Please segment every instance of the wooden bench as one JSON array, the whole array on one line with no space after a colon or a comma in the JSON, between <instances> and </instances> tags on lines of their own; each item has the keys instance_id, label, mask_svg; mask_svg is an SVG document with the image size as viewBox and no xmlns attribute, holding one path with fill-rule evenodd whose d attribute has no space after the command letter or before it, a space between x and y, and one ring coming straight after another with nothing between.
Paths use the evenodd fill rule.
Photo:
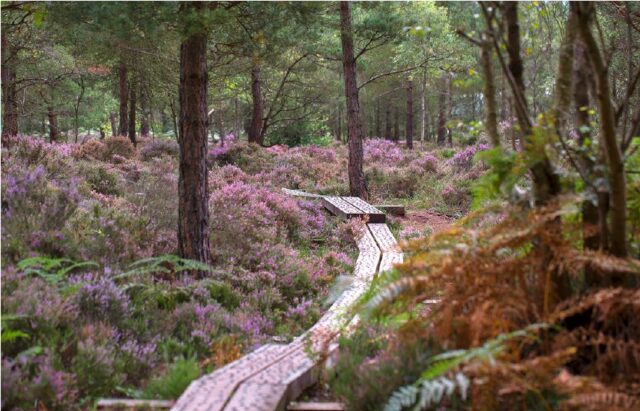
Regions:
<instances>
[{"instance_id":1,"label":"wooden bench","mask_svg":"<svg viewBox=\"0 0 640 411\"><path fill-rule=\"evenodd\" d=\"M287 345L266 345L212 373L193 381L173 407L173 411L284 411L288 403L295 399L307 388L316 383L322 366L335 360L337 349L335 339L339 332L356 324L358 319L351 311L355 303L366 291L370 282L381 269L389 269L393 263L402 261L402 255L397 248L397 243L386 225L382 223L372 223L367 225L357 242L359 253L354 269L352 284L334 303L318 322L306 332ZM363 216L375 220L384 222L384 213L358 198L322 196L322 200L326 207L335 214L345 217ZM319 364L312 352L317 352L324 348L327 363Z\"/></svg>"}]
</instances>

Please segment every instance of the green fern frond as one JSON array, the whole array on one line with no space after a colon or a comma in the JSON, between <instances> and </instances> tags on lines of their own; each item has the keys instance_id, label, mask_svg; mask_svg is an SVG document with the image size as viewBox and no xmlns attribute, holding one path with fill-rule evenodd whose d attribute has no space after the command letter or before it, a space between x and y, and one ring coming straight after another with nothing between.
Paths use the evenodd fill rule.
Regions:
<instances>
[{"instance_id":1,"label":"green fern frond","mask_svg":"<svg viewBox=\"0 0 640 411\"><path fill-rule=\"evenodd\" d=\"M98 264L92 261L79 262L65 258L54 258L43 256L37 256L22 260L17 264L17 268L22 271L26 275L32 275L40 277L50 284L57 285L70 273L79 269L98 268Z\"/></svg>"},{"instance_id":2,"label":"green fern frond","mask_svg":"<svg viewBox=\"0 0 640 411\"><path fill-rule=\"evenodd\" d=\"M214 268L204 263L195 260L185 259L175 255L168 254L160 256L147 258L136 261L130 265L128 270L118 275L114 276L114 280L121 280L127 278L149 274L178 273L188 271L215 272Z\"/></svg>"}]
</instances>

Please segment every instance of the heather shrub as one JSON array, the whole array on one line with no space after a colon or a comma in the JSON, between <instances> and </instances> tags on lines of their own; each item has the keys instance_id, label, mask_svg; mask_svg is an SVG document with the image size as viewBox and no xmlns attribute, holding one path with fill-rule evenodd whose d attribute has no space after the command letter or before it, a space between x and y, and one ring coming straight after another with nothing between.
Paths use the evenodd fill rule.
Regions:
<instances>
[{"instance_id":1,"label":"heather shrub","mask_svg":"<svg viewBox=\"0 0 640 411\"><path fill-rule=\"evenodd\" d=\"M32 250L54 255L63 255L65 248L65 238L61 230L66 221L78 206L79 195L76 189L76 180L72 179L65 181L46 175L43 165L32 168L19 169L14 168L9 175L3 169L2 197L3 201L2 212L3 221L2 228L3 255L14 262L27 255L28 251Z\"/></svg>"},{"instance_id":2,"label":"heather shrub","mask_svg":"<svg viewBox=\"0 0 640 411\"><path fill-rule=\"evenodd\" d=\"M139 153L140 159L144 161L148 161L154 158L166 156L177 158L179 154L179 147L177 142L173 140L155 139L144 144Z\"/></svg>"},{"instance_id":3,"label":"heather shrub","mask_svg":"<svg viewBox=\"0 0 640 411\"><path fill-rule=\"evenodd\" d=\"M123 365L122 360L117 354L117 348L112 338L113 329L97 322L97 325L86 325L80 331L76 347L77 351L71 363L71 370L75 374L79 392L84 397L95 398L108 396L114 392L116 387L121 386L125 379L122 369Z\"/></svg>"},{"instance_id":4,"label":"heather shrub","mask_svg":"<svg viewBox=\"0 0 640 411\"><path fill-rule=\"evenodd\" d=\"M466 209L470 204L471 199L469 191L450 185L446 185L442 190L441 194L444 202L449 206L459 209L463 208Z\"/></svg>"},{"instance_id":5,"label":"heather shrub","mask_svg":"<svg viewBox=\"0 0 640 411\"><path fill-rule=\"evenodd\" d=\"M33 409L34 404L39 404L40 409L55 410L63 411L77 408L78 391L75 389L76 377L72 374L61 370L56 366L58 361L50 350L40 348L23 354L16 358L8 358L3 355L2 362L2 409L10 410Z\"/></svg>"},{"instance_id":6,"label":"heather shrub","mask_svg":"<svg viewBox=\"0 0 640 411\"><path fill-rule=\"evenodd\" d=\"M111 161L113 156L116 155L129 159L133 158L136 153L136 149L128 138L124 136L117 136L115 137L109 137L103 140L105 146L102 157L103 161Z\"/></svg>"},{"instance_id":7,"label":"heather shrub","mask_svg":"<svg viewBox=\"0 0 640 411\"><path fill-rule=\"evenodd\" d=\"M477 152L487 150L488 146L485 144L481 144L477 146L471 146L467 147L460 151L455 153L445 164L453 166L456 170L466 170L472 167L474 157Z\"/></svg>"},{"instance_id":8,"label":"heather shrub","mask_svg":"<svg viewBox=\"0 0 640 411\"><path fill-rule=\"evenodd\" d=\"M81 315L89 320L104 321L115 325L119 324L129 316L129 298L113 281L105 276L98 276L90 274L82 277L83 283L75 295L75 302Z\"/></svg>"},{"instance_id":9,"label":"heather shrub","mask_svg":"<svg viewBox=\"0 0 640 411\"><path fill-rule=\"evenodd\" d=\"M91 139L77 146L76 146L73 153L73 157L77 159L90 160L104 160L104 154L106 151L106 145L101 140Z\"/></svg>"},{"instance_id":10,"label":"heather shrub","mask_svg":"<svg viewBox=\"0 0 640 411\"><path fill-rule=\"evenodd\" d=\"M382 139L366 139L364 142L364 160L366 165L370 165L373 163L378 163L381 165L391 166L397 164L403 160L403 154L399 146L393 141Z\"/></svg>"},{"instance_id":11,"label":"heather shrub","mask_svg":"<svg viewBox=\"0 0 640 411\"><path fill-rule=\"evenodd\" d=\"M262 147L258 145L238 142L240 143L228 144L223 147L215 147L209 151L209 160L211 164L216 164L221 166L229 164L235 165L244 171L249 174L255 174L265 169L272 159L272 154L268 152Z\"/></svg>"},{"instance_id":12,"label":"heather shrub","mask_svg":"<svg viewBox=\"0 0 640 411\"><path fill-rule=\"evenodd\" d=\"M416 173L412 168L383 168L373 167L365 170L365 176L369 184L370 189L377 198L401 198L412 197L416 192L421 175Z\"/></svg>"},{"instance_id":13,"label":"heather shrub","mask_svg":"<svg viewBox=\"0 0 640 411\"><path fill-rule=\"evenodd\" d=\"M437 173L439 166L439 162L437 158L431 154L427 153L416 159L411 162L409 166L419 172Z\"/></svg>"},{"instance_id":14,"label":"heather shrub","mask_svg":"<svg viewBox=\"0 0 640 411\"><path fill-rule=\"evenodd\" d=\"M122 192L119 186L119 176L102 163L83 163L80 172L84 176L85 180L89 185L91 189L98 193L106 195L118 195Z\"/></svg>"}]
</instances>

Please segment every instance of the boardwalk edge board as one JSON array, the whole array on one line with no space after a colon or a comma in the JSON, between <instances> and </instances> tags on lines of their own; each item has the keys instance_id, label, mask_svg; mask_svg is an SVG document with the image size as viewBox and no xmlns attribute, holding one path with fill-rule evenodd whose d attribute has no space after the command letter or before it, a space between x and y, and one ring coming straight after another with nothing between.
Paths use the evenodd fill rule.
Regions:
<instances>
[{"instance_id":1,"label":"boardwalk edge board","mask_svg":"<svg viewBox=\"0 0 640 411\"><path fill-rule=\"evenodd\" d=\"M284 411L288 403L296 399L304 390L317 382L322 366L331 366L337 360L337 348L336 338L339 332L349 333L360 322L357 315L350 317L351 308L366 291L369 284L378 273L392 268L393 264L402 262L402 254L393 235L384 221L385 213L356 197L315 196L298 190L282 189L287 195L320 198L324 206L335 215L345 218L354 217L365 217L370 222L357 241L359 254L354 267L352 283L333 304L314 326L288 344L267 344L229 364L192 382L171 409L175 411L233 411L237 410L274 411ZM309 356L309 351L318 352L324 347L326 351L322 362Z\"/></svg>"}]
</instances>

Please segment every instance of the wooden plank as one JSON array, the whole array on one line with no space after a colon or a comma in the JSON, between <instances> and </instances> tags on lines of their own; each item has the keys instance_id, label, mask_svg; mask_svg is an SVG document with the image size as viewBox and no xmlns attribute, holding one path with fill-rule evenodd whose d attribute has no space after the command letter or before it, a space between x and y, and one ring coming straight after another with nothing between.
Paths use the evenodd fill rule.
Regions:
<instances>
[{"instance_id":1,"label":"wooden plank","mask_svg":"<svg viewBox=\"0 0 640 411\"><path fill-rule=\"evenodd\" d=\"M365 217L361 210L345 201L340 197L331 196L327 196L322 198L322 202L325 208L326 208L333 214L342 218Z\"/></svg>"},{"instance_id":2,"label":"wooden plank","mask_svg":"<svg viewBox=\"0 0 640 411\"><path fill-rule=\"evenodd\" d=\"M364 214L368 215L368 223L385 223L386 219L386 215L381 211L358 197L340 197L345 201L362 211Z\"/></svg>"},{"instance_id":3,"label":"wooden plank","mask_svg":"<svg viewBox=\"0 0 640 411\"><path fill-rule=\"evenodd\" d=\"M345 411L347 406L343 403L335 402L291 402L287 407L287 411Z\"/></svg>"},{"instance_id":4,"label":"wooden plank","mask_svg":"<svg viewBox=\"0 0 640 411\"><path fill-rule=\"evenodd\" d=\"M287 385L266 384L246 383L241 385L236 393L225 408L225 411L284 411L286 403L286 397Z\"/></svg>"},{"instance_id":5,"label":"wooden plank","mask_svg":"<svg viewBox=\"0 0 640 411\"><path fill-rule=\"evenodd\" d=\"M405 216L406 214L406 209L404 205L388 205L384 204L386 205L375 205L375 207L388 214L399 216Z\"/></svg>"},{"instance_id":6,"label":"wooden plank","mask_svg":"<svg viewBox=\"0 0 640 411\"><path fill-rule=\"evenodd\" d=\"M222 409L233 393L242 382L276 362L286 354L289 346L268 344L224 367L191 383L187 389L172 408L172 411L218 411Z\"/></svg>"},{"instance_id":7,"label":"wooden plank","mask_svg":"<svg viewBox=\"0 0 640 411\"><path fill-rule=\"evenodd\" d=\"M118 399L113 398L109 399L99 399L95 407L99 410L106 410L110 409L119 410L137 410L142 409L146 410L163 409L169 409L174 405L175 401L169 400L151 400L129 399Z\"/></svg>"},{"instance_id":8,"label":"wooden plank","mask_svg":"<svg viewBox=\"0 0 640 411\"><path fill-rule=\"evenodd\" d=\"M377 245L383 253L386 252L399 252L397 241L386 224L368 224L368 227Z\"/></svg>"}]
</instances>

